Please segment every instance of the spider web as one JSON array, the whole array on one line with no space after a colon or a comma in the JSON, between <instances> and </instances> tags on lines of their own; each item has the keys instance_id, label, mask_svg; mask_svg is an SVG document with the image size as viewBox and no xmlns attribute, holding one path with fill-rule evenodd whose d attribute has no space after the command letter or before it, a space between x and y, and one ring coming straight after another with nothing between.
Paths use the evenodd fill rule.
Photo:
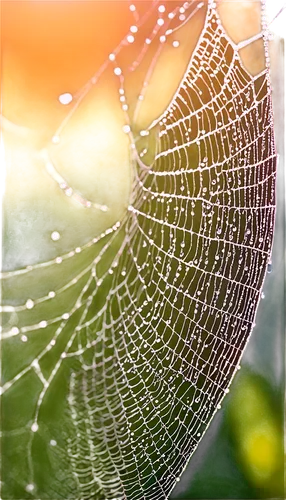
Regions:
<instances>
[{"instance_id":1,"label":"spider web","mask_svg":"<svg viewBox=\"0 0 286 500\"><path fill-rule=\"evenodd\" d=\"M237 48L225 34L215 10L210 3L204 29L182 82L166 112L154 122L131 150L134 173L132 196L126 216L89 243L53 260L16 271L3 273L3 297L11 302L3 304L2 363L2 417L3 453L7 455L7 443L16 443L23 435L22 445L12 451L16 457L21 455L14 471L8 470L3 460L4 482L9 486L16 479L31 497L95 499L167 499L227 392L251 332L271 251L274 224L276 151L274 143L270 86L268 68L254 78L243 68ZM48 449L48 459L57 465L45 471L47 483L42 493L39 484L42 480L40 452ZM38 297L23 304L17 303L17 296L28 288L38 290ZM62 401L61 418L53 405L57 397ZM20 410L17 402L23 390L26 397ZM5 361L13 351L13 364L9 367Z\"/></svg>"}]
</instances>

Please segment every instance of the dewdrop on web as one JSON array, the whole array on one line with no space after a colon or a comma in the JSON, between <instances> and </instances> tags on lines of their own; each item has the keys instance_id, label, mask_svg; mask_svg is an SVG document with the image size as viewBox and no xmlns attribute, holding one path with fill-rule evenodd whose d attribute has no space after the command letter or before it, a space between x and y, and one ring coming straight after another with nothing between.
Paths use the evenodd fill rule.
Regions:
<instances>
[{"instance_id":1,"label":"dewdrop on web","mask_svg":"<svg viewBox=\"0 0 286 500\"><path fill-rule=\"evenodd\" d=\"M133 103L128 94L128 75L121 49L138 55L140 48L152 55L157 45L179 59L184 42L178 32L169 39L169 21L180 28L200 4L186 1L171 17L170 4L157 4L153 17L154 32L140 23L140 8L126 3L126 12L133 15L120 46L110 47L106 53L106 67L115 86L116 108L125 112L118 128L121 143L132 150L135 174L128 202L116 222L101 214L107 207L87 198L67 175L57 156L65 139L64 129L73 113L81 106L85 90L76 92L69 84L56 93L54 104L65 115L63 122L49 139L41 158L43 173L55 186L56 198L70 210L76 209L89 222L94 210L103 223L97 233L90 223L90 239L79 234L75 244L60 253L68 231L76 232L73 224L64 226L59 218L46 230L45 241L53 251L51 259L43 259L5 273L7 284L19 282L26 284L24 299L17 304L3 340L15 343L26 363L13 366L14 372L3 387L5 405L28 376L37 383L30 405L31 413L27 425L28 445L23 445L25 459L20 467L27 467L25 491L37 499L46 496L35 470L44 470L51 457L69 457L71 477L77 477L78 497L93 498L104 482L108 485L110 498L133 498L122 490L130 486L140 498L168 496L180 479L183 469L200 442L216 412L223 408L223 399L230 389L233 376L240 367L240 357L251 333L265 270L273 236L274 204L274 175L263 176L266 170L275 173L276 161L269 86L262 86L259 96L255 95L254 77L242 78L243 68L238 57L233 59L234 45L218 23L215 3L210 2L205 31L192 54L192 66L161 114L136 128L126 112L138 104L138 109L148 101L148 78L138 84ZM110 115L103 114L98 124L95 149L110 141ZM59 422L63 414L71 417L67 440L54 418L55 427L48 433L46 424L55 411ZM260 147L266 132L258 126L264 118L270 123L265 147ZM36 340L41 342L40 349L25 356ZM162 77L154 101L158 99L166 82ZM112 468L116 461L122 463L124 474ZM148 159L155 129L156 147ZM54 396L63 381L59 403ZM153 479L161 477L161 482L148 489ZM92 467L102 455L99 472ZM41 442L45 451L42 456L37 452ZM97 75L90 78L87 87L97 80ZM241 148L250 152L238 158ZM264 209L266 224L258 214ZM13 294L6 299L14 307ZM108 162L104 155L102 171ZM268 188L260 192L265 180ZM20 392L18 409L22 413ZM93 186L91 174L87 181ZM143 471L133 465L140 463Z\"/></svg>"}]
</instances>

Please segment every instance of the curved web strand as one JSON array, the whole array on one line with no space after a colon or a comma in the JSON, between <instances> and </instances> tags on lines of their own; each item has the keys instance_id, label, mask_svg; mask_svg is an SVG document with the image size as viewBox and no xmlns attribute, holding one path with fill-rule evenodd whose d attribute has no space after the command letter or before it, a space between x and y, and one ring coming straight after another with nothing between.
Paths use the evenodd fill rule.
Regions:
<instances>
[{"instance_id":1,"label":"curved web strand","mask_svg":"<svg viewBox=\"0 0 286 500\"><path fill-rule=\"evenodd\" d=\"M112 242L114 248L114 240L121 237L118 230L124 224L128 214L125 213L118 222L99 235L83 245L65 254L44 262L26 266L9 272L1 273L0 278L4 279L32 275L38 272L39 280L48 266L60 266L61 264L73 266L79 253L85 253L93 247L97 248L103 242L104 246L95 259L90 261L80 272L62 286L54 288L41 297L34 297L16 305L6 304L0 308L2 312L11 313L27 312L31 308L34 316L35 311L42 320L29 325L26 320L24 325L21 325L21 317L13 320L11 330L2 332L0 337L1 341L21 335L21 340L25 343L28 339L27 334L33 332L37 334L43 329L55 324L62 323L52 341L53 343L68 325L68 320L87 302L87 298L83 301L77 299L73 308L60 310L58 316L49 312L50 306L63 297L65 292L72 293L72 288L76 288L78 281L82 287L83 278L88 279L88 274L92 268L96 283L99 288L103 279L96 276L102 274L98 270L98 265L109 250ZM74 96L75 103L47 146L37 154L43 161L48 172L61 187L67 195L72 197L75 201L88 208L92 207L106 211L110 209L104 205L99 205L86 200L70 188L66 182L59 174L48 156L53 143L57 144L60 139L60 134L86 95L97 82L109 64L119 65L116 59L127 43L128 36L122 40L95 74ZM182 8L187 15L193 3L184 2L184 7L177 6L169 12L166 25L163 19L166 8L158 7L158 1L154 1L151 6L142 17L139 16L134 5L129 7L137 19L137 26L130 27L130 33L141 29L155 11L156 21L149 41L144 43L144 55L141 51L135 61L137 67L139 65L150 44L157 42L159 46L152 60L151 66L147 73L144 86L141 93L143 95L156 62L166 40L166 36L170 35L173 30L179 28L185 21L178 19L178 15ZM5 392L32 367L27 365L23 370L19 371L15 377L6 381L0 391ZM33 363L37 365L39 360L51 347L50 343L34 358ZM124 78L121 72L118 76L120 86L119 93L124 95ZM191 17L203 6L202 2L190 13ZM112 269L106 269L104 276L112 273ZM175 28L165 31L171 22ZM157 35L163 33L164 41L158 39ZM139 110L142 103L140 99L135 110ZM122 108L127 117L126 109L123 103ZM131 139L133 140L132 133L130 132ZM90 320L88 326L94 321ZM135 146L133 142L131 148ZM86 283L83 288L87 287Z\"/></svg>"},{"instance_id":2,"label":"curved web strand","mask_svg":"<svg viewBox=\"0 0 286 500\"><path fill-rule=\"evenodd\" d=\"M274 146L268 71L252 78L242 67L238 54L224 35L215 13L211 12L208 26L180 88L167 111L153 127L157 133L157 152L151 166L141 166L145 156L140 156L133 201L129 208L130 216L126 226L127 246L118 264L113 284L118 290L112 295L105 320L105 341L81 376L89 401L88 413L93 419L93 435L98 439L99 422L105 422L101 428L102 440L106 445L101 456L109 451L110 462L119 472L115 484L121 480L126 498L167 498L227 391L251 331L272 244L276 155ZM120 488L112 490L107 478L101 482L107 499L120 494ZM112 432L108 436L108 421L116 416ZM109 404L100 407L101 394ZM92 492L87 489L86 499Z\"/></svg>"},{"instance_id":3,"label":"curved web strand","mask_svg":"<svg viewBox=\"0 0 286 500\"><path fill-rule=\"evenodd\" d=\"M119 80L121 96L124 99L122 107L127 124L131 123L128 111L128 106L125 102L124 76L121 69L118 65L118 58L123 50L129 43L130 38L135 41L133 34L142 29L155 11L157 19L151 32L150 37L146 39L136 58L128 68L127 73L135 71L141 64L151 45L155 43L159 43L156 53L152 60L139 96L134 113L133 122L136 120L147 87L155 66L164 46L167 37L180 28L204 6L203 1L193 7L194 1L188 2L184 2L182 7L177 6L170 11L166 20L162 19L165 11L161 11L157 0L152 2L151 6L141 18L136 11L138 19L136 26L131 26L129 31L97 71L81 89L74 95L75 103L46 147L37 153L38 158L44 162L47 172L57 183L66 195L69 196L82 206L108 212L110 207L93 202L84 198L69 186L67 180L62 177L58 172L49 155L52 146L59 143L62 132L80 105L83 100L97 83L101 77L111 64L114 66L114 71ZM170 24L173 25L172 29L165 30ZM181 8L185 14L179 15ZM132 133L130 135L133 143ZM186 19L186 15L190 16Z\"/></svg>"}]
</instances>

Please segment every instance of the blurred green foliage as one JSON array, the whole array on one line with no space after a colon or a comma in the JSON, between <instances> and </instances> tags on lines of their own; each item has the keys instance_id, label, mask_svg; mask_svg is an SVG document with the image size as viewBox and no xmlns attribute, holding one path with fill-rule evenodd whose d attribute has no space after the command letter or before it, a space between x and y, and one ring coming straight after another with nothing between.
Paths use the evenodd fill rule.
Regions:
<instances>
[{"instance_id":1,"label":"blurred green foliage","mask_svg":"<svg viewBox=\"0 0 286 500\"><path fill-rule=\"evenodd\" d=\"M284 224L283 217L283 197L279 179L278 184L278 207L275 242L273 256L273 274L268 277L266 284L266 299L261 303L256 326L244 360L222 409L216 416L172 496L172 500L187 499L242 499L282 500L285 496L285 422L284 401L285 397L284 374L284 348L282 308L284 256L283 247ZM48 204L35 196L34 200L26 200L15 207L3 200L2 209L4 214L3 231L2 266L4 270L52 258L84 243L117 220L120 213L119 207L109 215L92 214L87 216L85 209L74 208L73 201L66 210L67 198ZM23 457L27 449L26 434L30 430L32 414L39 388L32 375L24 378L23 383L14 391L8 392L1 411L4 424L1 435L2 469L2 498L23 500L23 485L27 482L28 472L23 463ZM36 445L39 461L35 467L41 470L46 498L66 498L67 490L73 494L75 486L67 471L67 460L61 449L61 444L68 424L60 411L66 403L66 384L69 373L62 373L56 381L52 397L45 402L44 411L50 416L51 430L44 429ZM2 300L16 304L22 302L21 295L40 296L50 283L59 285L75 273L75 268L65 270L64 275L48 268L35 276L34 282L29 283L25 280L12 283L9 289L2 288ZM33 359L33 355L52 333L47 330L46 337L34 336L28 351L23 354L23 345L16 342L2 350L2 376L5 381L22 360L22 356ZM50 453L45 455L42 441L48 431L59 445ZM53 242L50 237L53 230L60 231L61 237L57 243ZM2 320L3 326L11 325L11 318L8 313ZM24 498L31 498L31 493L27 491ZM54 303L52 313L56 311L58 304ZM282 166L285 159L282 154L280 160Z\"/></svg>"},{"instance_id":2,"label":"blurred green foliage","mask_svg":"<svg viewBox=\"0 0 286 500\"><path fill-rule=\"evenodd\" d=\"M281 377L283 371L283 339L282 323L284 275L280 272L283 267L283 218L278 210L276 221L276 241L273 253L273 272L266 281L264 288L266 299L261 301L256 321L257 325L245 353L248 357L237 374L220 411L216 415L206 435L191 460L187 471L171 498L176 499L283 499L283 385ZM45 487L50 499L62 497L66 498L66 488L70 490L73 499L73 486L67 474L68 465L66 457L54 455L55 450L46 447L46 443L55 438L60 448L64 449L65 430L63 421L56 434L49 434L49 426L56 430L61 417L67 389L66 385L69 375L68 370L49 394L42 417L41 431L34 441L36 479ZM4 463L7 486L12 486L17 498L24 498L22 485L25 480L25 464L23 458L28 439L24 433L3 441L8 460ZM30 383L24 380L6 407L6 417L4 421L11 431L18 426L20 419L33 408L31 398L36 398L41 387L34 387L35 381L32 377ZM8 352L4 359L10 360L12 354L17 367L26 362L27 356L23 356L23 344L18 349ZM46 279L40 280L37 276L37 286L48 290L53 288L53 276L50 271ZM85 262L86 254L81 252L77 268L72 269L74 274L79 273ZM51 369L49 356L43 363L44 373L48 375ZM100 277L108 268L108 258L99 267ZM19 395L25 394L25 404L18 413ZM7 373L7 378L14 365L7 362L2 373ZM35 350L41 349L42 337L32 345ZM57 475L56 495L53 495L51 486L54 482ZM108 286L100 298L104 301ZM31 493L25 492L25 498L32 498ZM276 371L278 364L282 367L277 375ZM58 302L60 310L66 306ZM67 333L63 332L63 343ZM32 351L32 359L37 355ZM15 480L15 470L17 470L17 480ZM50 335L48 328L45 335ZM44 468L43 463L50 465Z\"/></svg>"},{"instance_id":3,"label":"blurred green foliage","mask_svg":"<svg viewBox=\"0 0 286 500\"><path fill-rule=\"evenodd\" d=\"M202 456L199 448L193 457L194 467L191 460L186 474L190 479L189 485L187 476L179 494L176 489L171 499L260 499L258 498L279 499L285 498L283 488L284 482L283 459L283 409L281 403L281 391L274 391L270 384L263 377L259 376L245 366L235 378L230 395L226 399L224 403L224 410L221 415L216 415L205 438L205 449ZM212 427L215 431L215 436L212 436Z\"/></svg>"}]
</instances>

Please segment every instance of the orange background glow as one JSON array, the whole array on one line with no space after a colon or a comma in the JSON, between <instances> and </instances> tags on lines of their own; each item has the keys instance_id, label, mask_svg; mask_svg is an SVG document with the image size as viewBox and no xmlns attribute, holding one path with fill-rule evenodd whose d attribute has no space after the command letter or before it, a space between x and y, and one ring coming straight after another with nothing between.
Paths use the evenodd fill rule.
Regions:
<instances>
[{"instance_id":1,"label":"orange background glow","mask_svg":"<svg viewBox=\"0 0 286 500\"><path fill-rule=\"evenodd\" d=\"M59 104L58 96L66 91L73 94L88 81L118 43L127 33L134 20L128 9L129 2L113 1L85 1L26 0L22 1L6 1L2 3L2 114L9 123L21 129L2 125L2 141L5 148L6 171L5 200L15 202L36 192L48 196L53 196L55 188L42 163L36 156L36 152L45 146L66 115L69 108ZM83 101L65 130L61 142L54 154L57 169L82 195L98 202L97 196L127 197L129 187L129 138L122 133L124 118L118 102L118 83L108 71ZM193 19L191 32L188 23L179 33L181 45L175 51L171 46L164 49L152 77L138 121L139 126L149 124L168 104L181 79L203 24L205 11ZM235 42L254 35L260 31L259 2L224 1L219 8L223 24ZM263 66L262 44L259 40L246 49L242 54L246 65L252 73L258 72ZM139 2L142 11L151 5L147 2ZM136 88L136 74L131 83Z\"/></svg>"}]
</instances>

